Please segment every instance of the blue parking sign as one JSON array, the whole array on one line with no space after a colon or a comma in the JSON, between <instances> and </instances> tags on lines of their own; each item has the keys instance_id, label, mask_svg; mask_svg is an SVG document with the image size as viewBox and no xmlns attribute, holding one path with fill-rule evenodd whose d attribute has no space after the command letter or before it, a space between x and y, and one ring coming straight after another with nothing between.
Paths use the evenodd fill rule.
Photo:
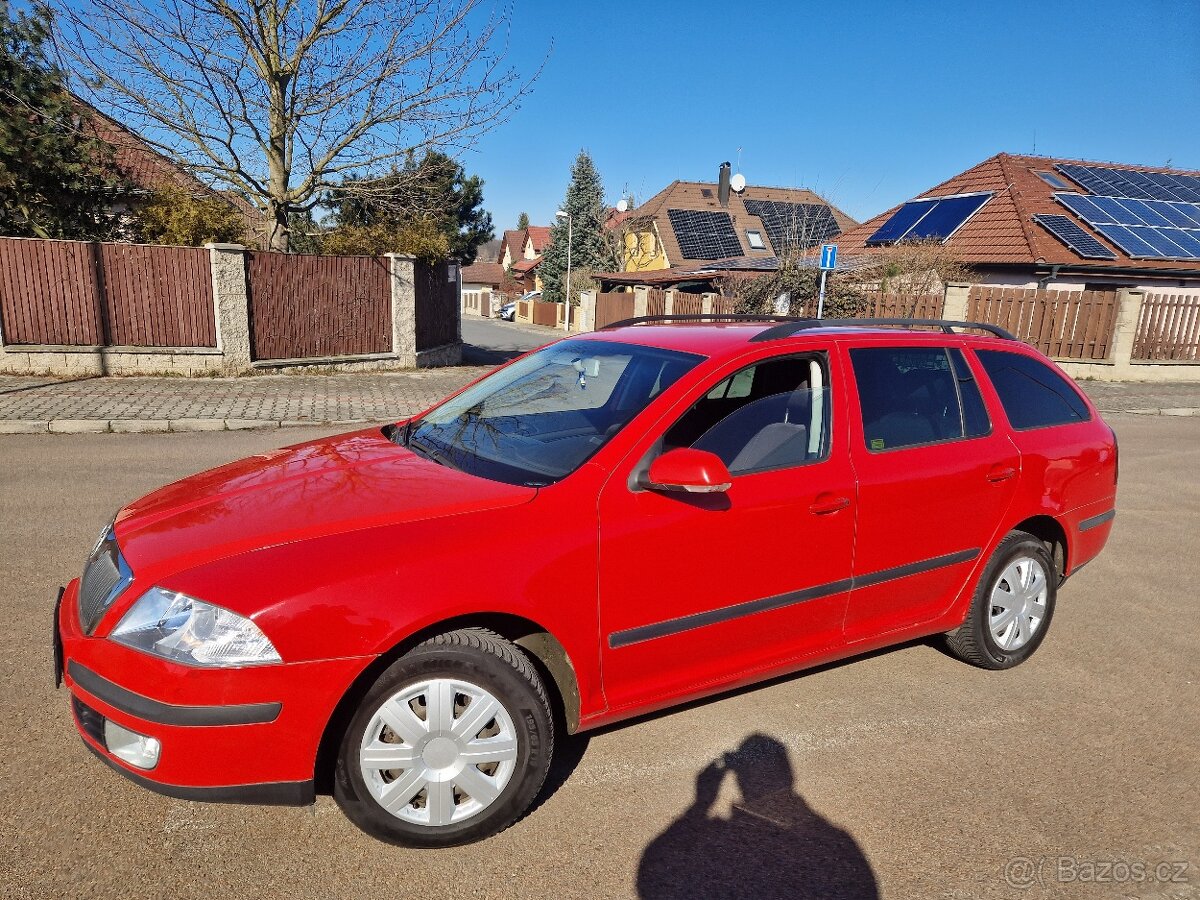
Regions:
<instances>
[{"instance_id":1,"label":"blue parking sign","mask_svg":"<svg viewBox=\"0 0 1200 900\"><path fill-rule=\"evenodd\" d=\"M837 246L833 244L821 244L820 270L833 270L836 268Z\"/></svg>"}]
</instances>

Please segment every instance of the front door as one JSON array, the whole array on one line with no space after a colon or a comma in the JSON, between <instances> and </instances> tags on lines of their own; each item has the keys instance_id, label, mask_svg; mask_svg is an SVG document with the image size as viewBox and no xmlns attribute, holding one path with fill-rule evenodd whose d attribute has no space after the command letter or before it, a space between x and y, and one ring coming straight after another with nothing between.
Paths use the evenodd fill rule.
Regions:
<instances>
[{"instance_id":1,"label":"front door","mask_svg":"<svg viewBox=\"0 0 1200 900\"><path fill-rule=\"evenodd\" d=\"M829 355L823 352L762 359L726 369L696 395L682 401L663 432L649 436L614 474L600 495L599 590L604 682L610 707L656 706L707 693L724 684L753 680L756 673L841 643L854 540L855 485L846 445L849 429L838 411L841 374L831 369ZM637 470L659 453L686 446L711 451L723 459L732 474L731 488L724 494L668 493L636 486Z\"/></svg>"}]
</instances>

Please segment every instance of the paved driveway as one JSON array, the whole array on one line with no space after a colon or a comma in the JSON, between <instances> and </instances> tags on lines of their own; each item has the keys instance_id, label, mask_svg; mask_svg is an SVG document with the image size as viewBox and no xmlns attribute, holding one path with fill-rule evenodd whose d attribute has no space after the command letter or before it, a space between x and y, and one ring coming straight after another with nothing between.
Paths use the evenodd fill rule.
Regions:
<instances>
[{"instance_id":1,"label":"paved driveway","mask_svg":"<svg viewBox=\"0 0 1200 900\"><path fill-rule=\"evenodd\" d=\"M48 645L51 589L76 574L97 530L118 505L172 478L317 431L0 437L0 618L3 742L0 758L0 897L338 898L809 897L1091 898L1200 896L1200 642L1195 599L1200 567L1200 419L1118 416L1122 456L1120 511L1109 550L1065 587L1050 638L1030 663L1007 673L987 673L956 662L931 643L913 644L569 741L552 789L534 814L490 842L453 850L415 852L374 842L353 829L327 797L308 810L191 804L150 794L117 777L87 752L73 732L65 693L51 689ZM1112 861L1150 866L1140 873L1182 879L1177 884L1123 883L1134 875Z\"/></svg>"}]
</instances>

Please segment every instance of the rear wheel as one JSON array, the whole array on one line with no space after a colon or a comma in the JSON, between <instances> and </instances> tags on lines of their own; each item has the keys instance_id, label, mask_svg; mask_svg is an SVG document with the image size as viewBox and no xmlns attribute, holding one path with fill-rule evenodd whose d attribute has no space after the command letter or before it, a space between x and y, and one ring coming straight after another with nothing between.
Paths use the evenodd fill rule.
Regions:
<instances>
[{"instance_id":1,"label":"rear wheel","mask_svg":"<svg viewBox=\"0 0 1200 900\"><path fill-rule=\"evenodd\" d=\"M1018 665L1034 653L1044 638L1053 614L1058 580L1052 558L1044 543L1034 536L1020 531L1013 531L1001 542L979 582L967 617L962 626L947 635L947 642L952 652L965 661L987 669L1005 669Z\"/></svg>"},{"instance_id":2,"label":"rear wheel","mask_svg":"<svg viewBox=\"0 0 1200 900\"><path fill-rule=\"evenodd\" d=\"M466 629L438 636L414 648L385 671L365 697L344 736L339 753L334 791L339 806L356 825L379 839L408 846L448 846L485 838L511 825L531 806L546 776L553 748L553 724L545 690L535 669L520 650L489 630Z\"/></svg>"}]
</instances>

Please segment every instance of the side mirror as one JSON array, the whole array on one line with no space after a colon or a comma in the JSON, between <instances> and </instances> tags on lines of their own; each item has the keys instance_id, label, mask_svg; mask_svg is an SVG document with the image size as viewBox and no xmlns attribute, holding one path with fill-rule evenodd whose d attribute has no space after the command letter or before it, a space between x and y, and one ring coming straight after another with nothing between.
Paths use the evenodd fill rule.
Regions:
<instances>
[{"instance_id":1,"label":"side mirror","mask_svg":"<svg viewBox=\"0 0 1200 900\"><path fill-rule=\"evenodd\" d=\"M668 452L658 457L651 463L648 474L648 487L655 490L695 493L717 493L727 491L731 486L732 478L727 468L720 458L713 453L689 448L680 448Z\"/></svg>"}]
</instances>

